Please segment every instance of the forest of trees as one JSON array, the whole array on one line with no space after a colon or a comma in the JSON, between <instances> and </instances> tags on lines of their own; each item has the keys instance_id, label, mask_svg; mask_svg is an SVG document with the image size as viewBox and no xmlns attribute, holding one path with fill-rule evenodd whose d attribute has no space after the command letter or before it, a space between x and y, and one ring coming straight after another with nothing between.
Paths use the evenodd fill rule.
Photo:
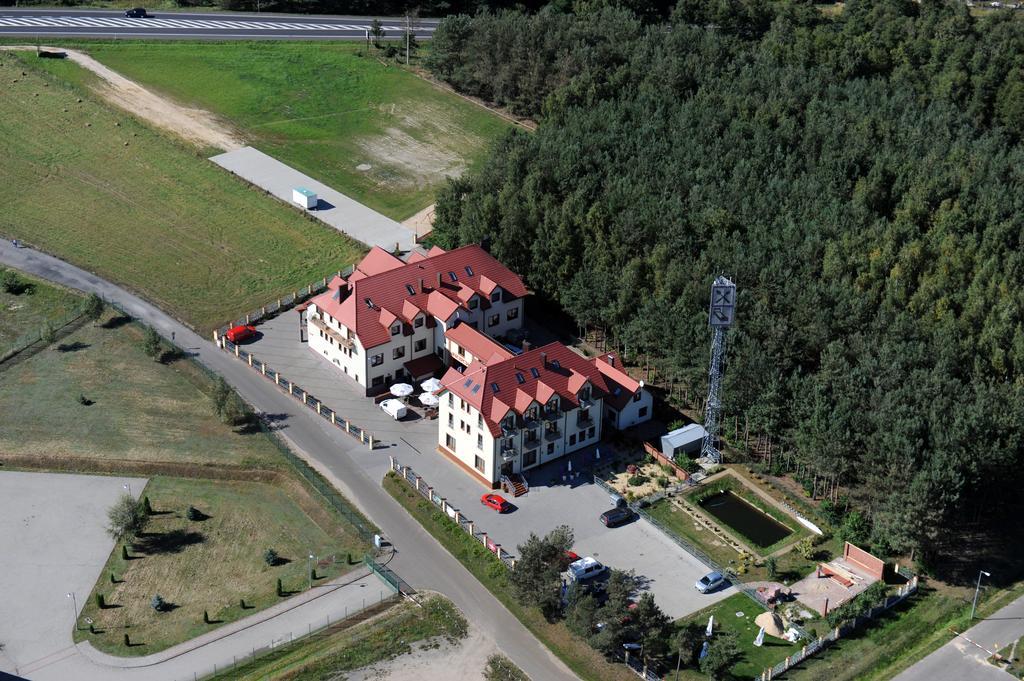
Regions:
<instances>
[{"instance_id":1,"label":"forest of trees","mask_svg":"<svg viewBox=\"0 0 1024 681\"><path fill-rule=\"evenodd\" d=\"M650 356L661 380L705 390L709 343L706 317L710 282L716 273L729 273L739 287L738 323L730 337L725 393L726 413L749 420L751 431L771 435L788 454L777 463L865 513L871 545L880 552L934 558L950 542L1012 510L1020 486L1024 424L1024 182L1024 24L1009 11L976 20L960 2L851 0L835 18L804 2L749 0L682 0L666 22L643 22L624 10L599 5L570 14L509 12L449 18L438 30L428 66L455 87L540 120L536 133L511 132L494 147L485 163L447 186L439 196L434 240L444 247L491 238L493 252L542 296L557 303L582 327L604 329L631 358Z\"/></svg>"}]
</instances>

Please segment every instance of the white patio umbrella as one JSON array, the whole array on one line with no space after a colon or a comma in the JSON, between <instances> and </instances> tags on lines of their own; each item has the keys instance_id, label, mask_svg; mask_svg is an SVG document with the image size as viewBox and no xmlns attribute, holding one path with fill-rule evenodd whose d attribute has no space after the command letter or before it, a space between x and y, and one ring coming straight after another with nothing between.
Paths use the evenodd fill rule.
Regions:
<instances>
[{"instance_id":1,"label":"white patio umbrella","mask_svg":"<svg viewBox=\"0 0 1024 681\"><path fill-rule=\"evenodd\" d=\"M599 448L596 448L595 452L595 456L597 460L600 460L600 452Z\"/></svg>"},{"instance_id":2,"label":"white patio umbrella","mask_svg":"<svg viewBox=\"0 0 1024 681\"><path fill-rule=\"evenodd\" d=\"M752 644L757 647L761 647L763 645L765 633L765 628L761 626L759 632Z\"/></svg>"},{"instance_id":3,"label":"white patio umbrella","mask_svg":"<svg viewBox=\"0 0 1024 681\"><path fill-rule=\"evenodd\" d=\"M568 472L571 473L572 471L572 462L570 459L568 462Z\"/></svg>"},{"instance_id":4,"label":"white patio umbrella","mask_svg":"<svg viewBox=\"0 0 1024 681\"><path fill-rule=\"evenodd\" d=\"M414 392L414 388L410 385L405 383L398 383L390 386L390 393L398 397L406 397L410 395Z\"/></svg>"},{"instance_id":5,"label":"white patio umbrella","mask_svg":"<svg viewBox=\"0 0 1024 681\"><path fill-rule=\"evenodd\" d=\"M426 381L420 384L421 389L426 392L435 392L441 388L442 384L440 380L436 378L431 378Z\"/></svg>"},{"instance_id":6,"label":"white patio umbrella","mask_svg":"<svg viewBox=\"0 0 1024 681\"><path fill-rule=\"evenodd\" d=\"M713 623L714 617L712 614L709 618L706 630L706 637L710 638L713 634Z\"/></svg>"},{"instance_id":7,"label":"white patio umbrella","mask_svg":"<svg viewBox=\"0 0 1024 681\"><path fill-rule=\"evenodd\" d=\"M431 392L424 392L419 396L419 400L422 405L429 407L436 407L439 403L439 398Z\"/></svg>"}]
</instances>

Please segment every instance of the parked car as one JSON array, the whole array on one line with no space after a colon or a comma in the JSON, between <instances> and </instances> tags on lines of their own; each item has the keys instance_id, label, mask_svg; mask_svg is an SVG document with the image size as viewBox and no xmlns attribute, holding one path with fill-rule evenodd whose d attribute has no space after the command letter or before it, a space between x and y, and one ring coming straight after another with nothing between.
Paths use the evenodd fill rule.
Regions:
<instances>
[{"instance_id":1,"label":"parked car","mask_svg":"<svg viewBox=\"0 0 1024 681\"><path fill-rule=\"evenodd\" d=\"M257 331L254 325L239 325L228 330L225 335L230 342L237 344L245 341L256 336Z\"/></svg>"},{"instance_id":2,"label":"parked car","mask_svg":"<svg viewBox=\"0 0 1024 681\"><path fill-rule=\"evenodd\" d=\"M584 557L569 564L567 571L569 576L572 581L581 582L604 574L608 568L592 557Z\"/></svg>"},{"instance_id":3,"label":"parked car","mask_svg":"<svg viewBox=\"0 0 1024 681\"><path fill-rule=\"evenodd\" d=\"M724 575L719 572L715 571L702 576L695 584L695 589L701 593L709 593L724 585L727 581Z\"/></svg>"},{"instance_id":4,"label":"parked car","mask_svg":"<svg viewBox=\"0 0 1024 681\"><path fill-rule=\"evenodd\" d=\"M500 513L503 513L510 510L510 504L500 495L491 493L487 493L481 496L481 503L486 506Z\"/></svg>"},{"instance_id":5,"label":"parked car","mask_svg":"<svg viewBox=\"0 0 1024 681\"><path fill-rule=\"evenodd\" d=\"M634 513L627 507L616 507L601 514L600 519L603 524L608 527L615 527L625 523L632 519Z\"/></svg>"},{"instance_id":6,"label":"parked car","mask_svg":"<svg viewBox=\"0 0 1024 681\"><path fill-rule=\"evenodd\" d=\"M388 399L381 402L380 405L381 409L395 420L397 421L405 417L407 413L407 408L399 399Z\"/></svg>"},{"instance_id":7,"label":"parked car","mask_svg":"<svg viewBox=\"0 0 1024 681\"><path fill-rule=\"evenodd\" d=\"M125 12L125 16L129 18L147 18L150 16L145 8L139 7L129 9Z\"/></svg>"}]
</instances>

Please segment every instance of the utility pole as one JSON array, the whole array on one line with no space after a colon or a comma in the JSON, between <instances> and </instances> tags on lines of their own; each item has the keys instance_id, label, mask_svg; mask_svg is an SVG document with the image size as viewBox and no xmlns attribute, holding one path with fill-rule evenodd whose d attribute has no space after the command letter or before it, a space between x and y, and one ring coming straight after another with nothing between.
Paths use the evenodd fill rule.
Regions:
<instances>
[{"instance_id":1,"label":"utility pole","mask_svg":"<svg viewBox=\"0 0 1024 681\"><path fill-rule=\"evenodd\" d=\"M990 573L980 569L976 586L976 590L973 601L971 614L970 621L974 620L977 602L979 594L982 576L991 577Z\"/></svg>"},{"instance_id":2,"label":"utility pole","mask_svg":"<svg viewBox=\"0 0 1024 681\"><path fill-rule=\"evenodd\" d=\"M710 463L719 464L722 460L718 439L721 417L721 390L724 369L723 365L726 347L726 335L734 320L735 313L736 285L724 276L718 276L712 285L709 322L713 335L709 377L709 385L704 420L705 433L701 451L701 459Z\"/></svg>"},{"instance_id":3,"label":"utility pole","mask_svg":"<svg viewBox=\"0 0 1024 681\"><path fill-rule=\"evenodd\" d=\"M410 61L410 46L411 24L411 18L409 13L407 10L406 17L406 65L408 68Z\"/></svg>"}]
</instances>

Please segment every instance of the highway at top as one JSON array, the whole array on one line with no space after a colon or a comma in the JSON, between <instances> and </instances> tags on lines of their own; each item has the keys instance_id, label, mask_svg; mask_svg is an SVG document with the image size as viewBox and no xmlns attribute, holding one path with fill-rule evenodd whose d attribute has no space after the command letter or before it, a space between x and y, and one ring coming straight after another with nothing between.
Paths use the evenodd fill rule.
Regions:
<instances>
[{"instance_id":1,"label":"highway at top","mask_svg":"<svg viewBox=\"0 0 1024 681\"><path fill-rule=\"evenodd\" d=\"M127 18L122 10L28 9L0 8L0 36L34 37L200 39L232 40L271 39L364 40L374 17L349 17L314 15L232 13L153 11L148 18ZM398 39L405 32L405 18L381 17L386 39ZM420 38L429 38L438 24L438 19L418 19L413 24L413 34Z\"/></svg>"}]
</instances>

